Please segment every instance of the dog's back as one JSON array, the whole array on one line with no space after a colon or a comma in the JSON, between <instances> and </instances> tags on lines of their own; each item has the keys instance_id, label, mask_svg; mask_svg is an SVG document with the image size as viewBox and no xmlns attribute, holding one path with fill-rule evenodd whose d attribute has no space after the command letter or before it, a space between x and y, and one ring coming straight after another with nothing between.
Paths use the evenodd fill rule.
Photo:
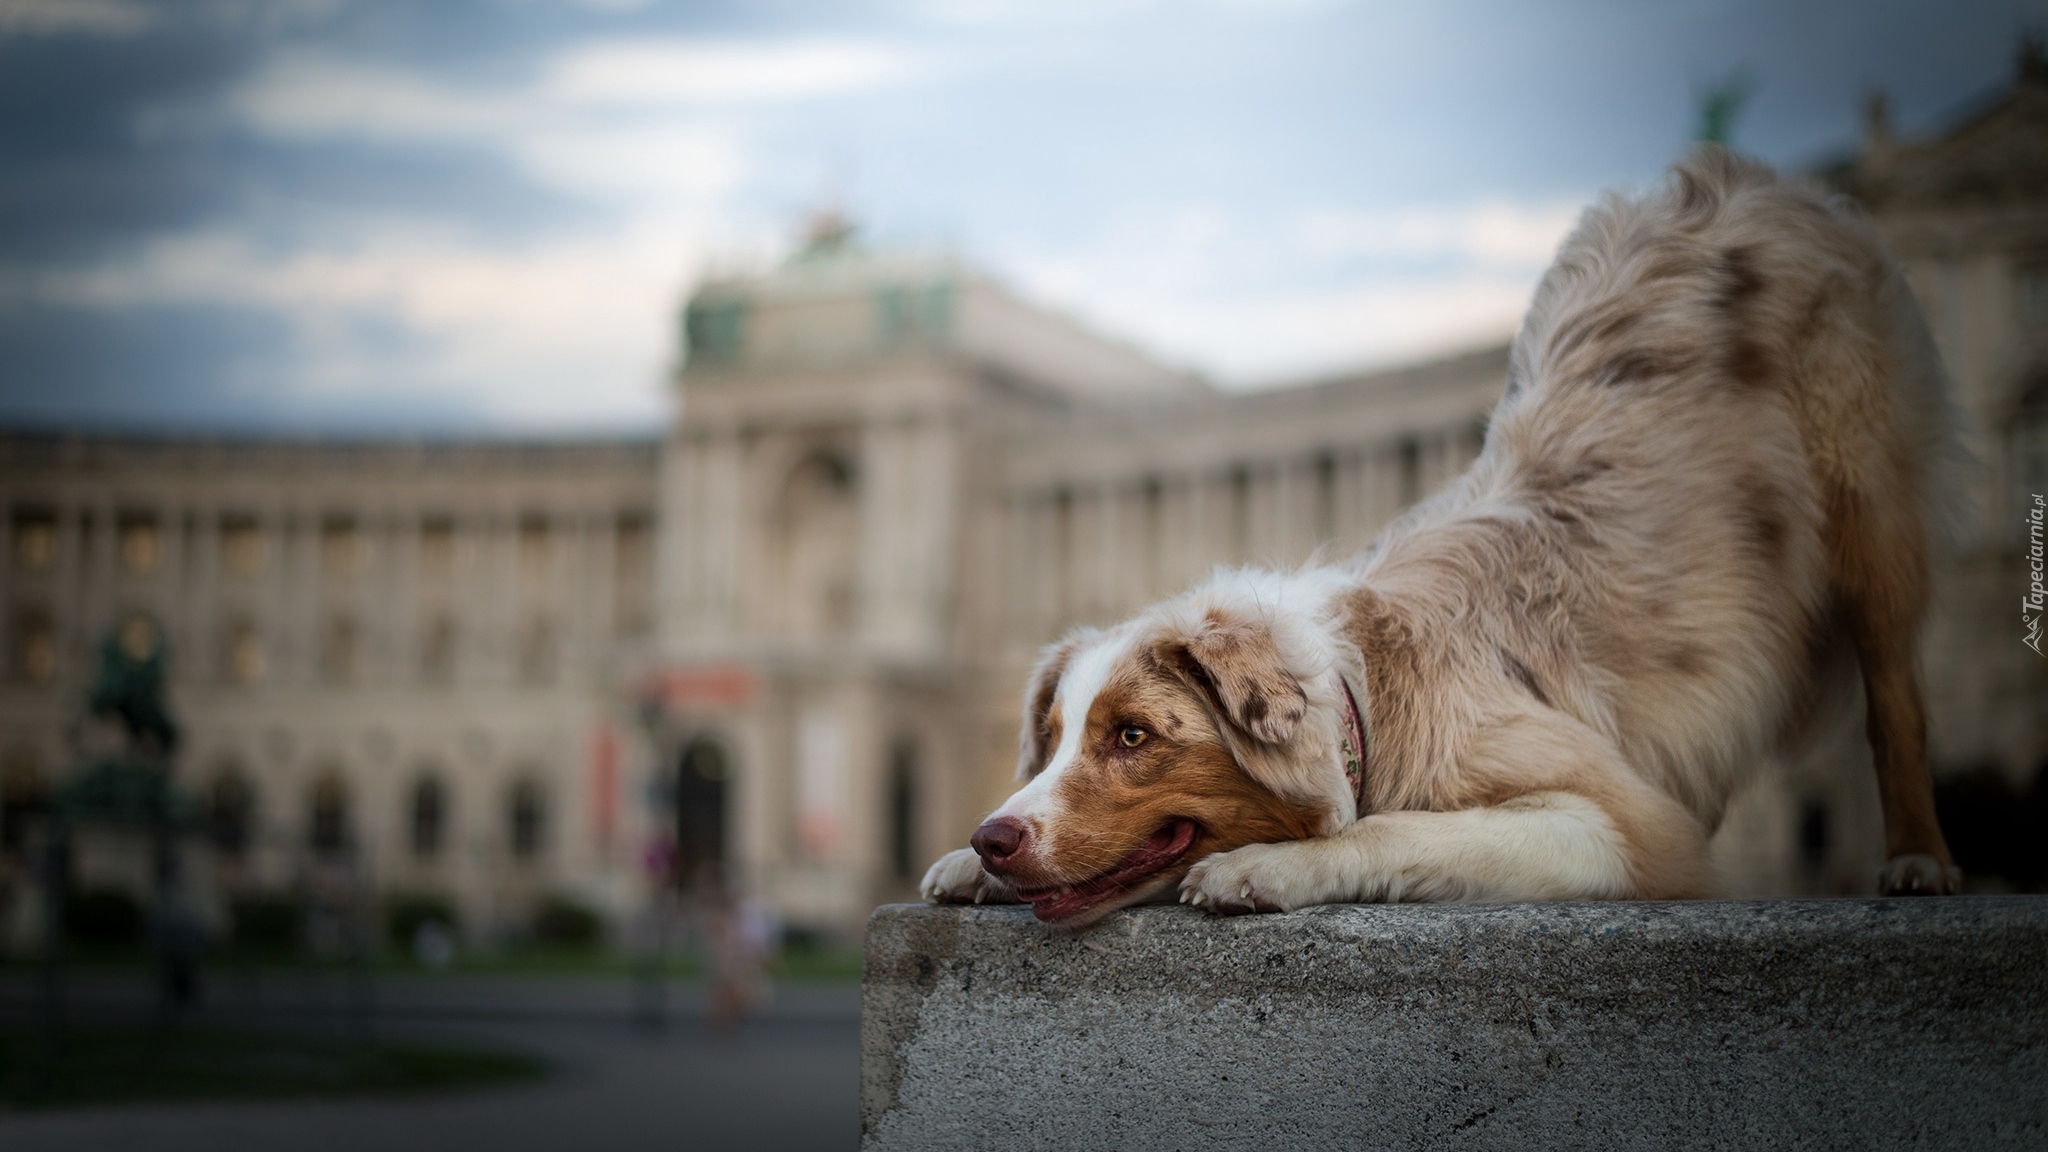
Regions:
<instances>
[{"instance_id":1,"label":"dog's back","mask_svg":"<svg viewBox=\"0 0 2048 1152\"><path fill-rule=\"evenodd\" d=\"M1662 191L1639 199L1612 198L1590 210L1542 283L1512 354L1509 380L1481 459L1464 481L1393 532L1368 565L1373 581L1417 590L1446 579L1466 661L1499 664L1504 650L1521 686L1609 737L1632 764L1712 830L1746 771L1799 733L1853 654L1862 669L1892 853L1948 862L1931 814L1913 646L1928 598L1929 528L1944 521L1957 438L1926 329L1897 271L1868 226L1720 149L1706 149L1675 169Z\"/></svg>"}]
</instances>

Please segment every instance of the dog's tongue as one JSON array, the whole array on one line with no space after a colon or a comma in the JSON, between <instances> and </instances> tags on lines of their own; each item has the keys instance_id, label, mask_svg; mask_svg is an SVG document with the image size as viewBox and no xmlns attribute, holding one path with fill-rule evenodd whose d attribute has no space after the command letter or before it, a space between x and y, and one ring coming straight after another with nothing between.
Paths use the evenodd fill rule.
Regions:
<instances>
[{"instance_id":1,"label":"dog's tongue","mask_svg":"<svg viewBox=\"0 0 2048 1152\"><path fill-rule=\"evenodd\" d=\"M1189 821L1181 820L1157 831L1125 861L1126 865L1136 862L1141 857L1153 857L1171 852L1177 854L1177 848L1184 848L1192 836L1194 825Z\"/></svg>"}]
</instances>

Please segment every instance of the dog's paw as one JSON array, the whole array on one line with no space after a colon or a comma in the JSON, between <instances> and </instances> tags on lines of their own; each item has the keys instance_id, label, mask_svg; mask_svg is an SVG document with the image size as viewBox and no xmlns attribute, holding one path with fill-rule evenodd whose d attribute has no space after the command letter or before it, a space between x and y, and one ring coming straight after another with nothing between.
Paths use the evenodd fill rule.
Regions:
<instances>
[{"instance_id":1,"label":"dog's paw","mask_svg":"<svg viewBox=\"0 0 2048 1152\"><path fill-rule=\"evenodd\" d=\"M920 885L920 892L925 900L936 903L1015 903L1015 893L1008 883L988 874L982 867L980 857L971 849L958 849L944 855L928 870Z\"/></svg>"},{"instance_id":2,"label":"dog's paw","mask_svg":"<svg viewBox=\"0 0 2048 1152\"><path fill-rule=\"evenodd\" d=\"M1313 875L1318 871L1307 857L1304 844L1296 843L1251 845L1207 857L1193 865L1180 887L1180 901L1214 913L1228 915L1252 912L1289 911L1330 899Z\"/></svg>"},{"instance_id":3,"label":"dog's paw","mask_svg":"<svg viewBox=\"0 0 2048 1152\"><path fill-rule=\"evenodd\" d=\"M1951 895L1961 891L1962 871L1953 865L1944 866L1933 856L1922 854L1909 854L1892 857L1881 867L1878 878L1880 894L1887 896L1930 895Z\"/></svg>"}]
</instances>

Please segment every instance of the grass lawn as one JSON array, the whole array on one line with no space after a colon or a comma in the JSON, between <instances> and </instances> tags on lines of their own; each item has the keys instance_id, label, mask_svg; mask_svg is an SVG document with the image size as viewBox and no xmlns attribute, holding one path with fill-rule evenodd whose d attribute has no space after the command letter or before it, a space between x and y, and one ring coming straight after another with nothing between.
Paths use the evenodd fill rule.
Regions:
<instances>
[{"instance_id":1,"label":"grass lawn","mask_svg":"<svg viewBox=\"0 0 2048 1152\"><path fill-rule=\"evenodd\" d=\"M443 1044L419 1044L283 1032L183 1027L74 1027L64 1030L53 1061L44 1034L31 1024L0 1026L0 1107L40 1108L131 1103L417 1093L525 1082L543 1077L548 1069L540 1060L518 1053Z\"/></svg>"}]
</instances>

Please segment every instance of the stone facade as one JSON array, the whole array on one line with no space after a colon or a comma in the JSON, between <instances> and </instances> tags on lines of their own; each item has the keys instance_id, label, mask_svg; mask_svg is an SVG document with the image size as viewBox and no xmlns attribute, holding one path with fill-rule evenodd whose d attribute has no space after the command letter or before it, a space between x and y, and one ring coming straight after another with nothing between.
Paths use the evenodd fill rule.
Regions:
<instances>
[{"instance_id":1,"label":"stone facade","mask_svg":"<svg viewBox=\"0 0 2048 1152\"><path fill-rule=\"evenodd\" d=\"M614 664L652 630L656 444L406 446L11 438L0 441L0 603L7 605L4 685L0 685L0 828L17 881L28 818L80 756L81 715L101 636L130 619L151 620L169 643L173 711L184 728L178 779L209 807L210 866L196 870L215 905L237 894L293 892L314 868L337 869L379 891L431 894L457 902L473 932L516 928L548 894L620 907L621 764L633 731L615 724ZM135 884L135 863L118 851L84 853L81 886Z\"/></svg>"},{"instance_id":2,"label":"stone facade","mask_svg":"<svg viewBox=\"0 0 2048 1152\"><path fill-rule=\"evenodd\" d=\"M667 843L686 874L710 865L806 927L851 931L877 902L908 896L917 876L1011 788L1017 692L1036 649L1071 626L1112 621L1224 564L1290 565L1363 546L1394 514L1459 473L1476 454L1505 369L1505 348L1251 395L1229 395L1022 300L949 257L861 252L834 226L779 270L706 282L687 308L677 417L661 443L403 446L8 439L0 444L6 684L0 687L0 826L62 768L96 637L135 613L160 621L173 645L176 704L190 731L183 778L210 797L236 778L254 795L252 847L229 870L238 883L282 886L340 837L375 887L456 895L471 925L514 924L547 892L626 913L645 891L647 854ZM2023 788L2048 754L2048 665L2021 644L2025 501L2048 484L2048 71L2029 55L2017 86L1935 140L1901 143L1875 115L1861 152L1820 175L1865 203L1905 264L1978 433L1975 504L1943 576L1926 658L1936 773L1986 769ZM1755 895L1866 890L1882 845L1867 754L1854 734L1804 764L1773 767L1733 810L1716 847L1735 891Z\"/></svg>"}]
</instances>

